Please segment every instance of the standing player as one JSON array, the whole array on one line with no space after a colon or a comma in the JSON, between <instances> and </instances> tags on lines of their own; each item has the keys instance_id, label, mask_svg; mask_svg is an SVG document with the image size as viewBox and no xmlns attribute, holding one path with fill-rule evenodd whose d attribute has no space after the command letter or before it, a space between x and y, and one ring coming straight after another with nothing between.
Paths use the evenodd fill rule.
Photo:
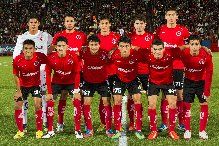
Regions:
<instances>
[{"instance_id":1,"label":"standing player","mask_svg":"<svg viewBox=\"0 0 219 146\"><path fill-rule=\"evenodd\" d=\"M117 47L118 41L120 37L120 35L114 32L110 31L111 23L110 18L107 16L103 16L99 19L99 23L100 33L97 35L100 40L100 48L107 52L107 53L112 50L112 49ZM112 89L114 78L114 76L116 72L115 66L112 63L108 65L107 70L109 77L108 76L110 88L110 89L112 93ZM99 110L99 111L101 123L100 128L99 126L98 131L102 131L104 129L105 123L105 113L102 99L100 97ZM111 104L110 107L111 109Z\"/></svg>"},{"instance_id":2,"label":"standing player","mask_svg":"<svg viewBox=\"0 0 219 146\"><path fill-rule=\"evenodd\" d=\"M35 42L32 40L25 40L23 43L23 47L22 54L18 55L13 61L13 72L15 79L16 88L17 90L14 96L15 104L15 120L19 131L17 133L14 137L14 139L19 139L23 137L24 135L22 107L23 105L23 100L27 100L27 98L31 92L34 101L35 110L36 124L37 131L36 134L36 138L42 138L43 135L42 128L43 123L42 118L42 110L41 105L42 99L40 86L40 67L42 64L46 64L46 57L45 55L41 53L35 52Z\"/></svg>"},{"instance_id":3,"label":"standing player","mask_svg":"<svg viewBox=\"0 0 219 146\"><path fill-rule=\"evenodd\" d=\"M112 115L110 105L110 96L111 96L109 88L108 81L107 67L109 59L108 58L108 53L106 53L106 51L100 49L100 42L99 38L95 35L91 35L88 39L88 48L84 48L80 53L81 58L84 62L83 69L83 78L82 91L84 99L84 103L83 107L84 117L86 125L86 132L84 136L84 137L88 137L93 136L93 130L91 112L91 107L90 109L91 102L95 92L96 91L100 94L103 102L105 113L106 133L109 138L113 135L111 128L111 117Z\"/></svg>"},{"instance_id":4,"label":"standing player","mask_svg":"<svg viewBox=\"0 0 219 146\"><path fill-rule=\"evenodd\" d=\"M190 125L191 117L191 105L194 101L195 95L198 97L200 104L200 118L199 137L202 139L208 139L208 136L206 132L206 127L208 119L209 114L208 111L208 106L207 99L209 99L212 80L213 73L213 69L212 56L208 54L205 50L206 49L201 48L200 42L200 38L199 37L195 35L191 35L189 38L189 48L186 49L182 51L181 56L182 54L182 59L185 66L185 77L183 91L185 114L185 128L186 130L184 134L184 138L186 139L190 139L191 137L191 129Z\"/></svg>"},{"instance_id":5,"label":"standing player","mask_svg":"<svg viewBox=\"0 0 219 146\"><path fill-rule=\"evenodd\" d=\"M51 53L48 57L48 64L46 67L46 81L48 89L47 102L47 115L48 129L48 133L42 138L49 138L55 135L53 128L54 106L54 101L57 97L59 93L60 94L67 91L72 98L74 107L75 132L76 138L83 138L83 136L80 131L81 131L80 125L81 123L81 108L80 101L81 99L79 91L80 75L80 65L78 60L78 56L74 53L73 53L66 49L68 49L68 42L66 38L61 36L56 39L57 43L56 44L56 48L57 52L55 52ZM52 84L51 81L51 74L53 70L54 72L52 79Z\"/></svg>"},{"instance_id":6,"label":"standing player","mask_svg":"<svg viewBox=\"0 0 219 146\"><path fill-rule=\"evenodd\" d=\"M139 86L139 82L137 78L137 65L140 58L140 53L133 49L131 49L131 41L128 37L124 36L122 37L121 37L118 44L118 48L112 55L111 59L117 67L115 80L114 83L113 89L114 105L113 109L114 115L114 124L116 131L115 135L111 138L115 139L119 138L121 135L121 109L122 97L127 89L129 93L132 97L134 101L135 123L135 133L136 137L140 139L144 139L145 138L142 132L141 133L142 127L142 109L141 96Z\"/></svg>"},{"instance_id":7,"label":"standing player","mask_svg":"<svg viewBox=\"0 0 219 146\"><path fill-rule=\"evenodd\" d=\"M35 42L36 46L36 52L40 52L46 55L51 51L47 50L50 48L50 45L52 41L52 36L46 32L40 31L39 28L40 23L39 18L35 15L31 15L28 19L28 31L23 34L18 36L17 42L13 53L13 59L21 53L23 45L24 40L29 39L33 40ZM45 98L46 98L45 94L46 90L45 68L45 65L42 64L40 68L40 79L41 83L40 85L42 93L43 116L43 120L45 127L46 125L46 103ZM23 122L25 130L27 126L27 116L28 106L28 102L29 101L25 100L22 102L24 103L23 108L23 114L24 118Z\"/></svg>"},{"instance_id":8,"label":"standing player","mask_svg":"<svg viewBox=\"0 0 219 146\"><path fill-rule=\"evenodd\" d=\"M53 46L56 42L58 37L62 36L66 38L67 38L68 42L68 49L71 51L75 52L75 53L80 51L83 45L84 46L86 42L86 35L82 32L75 30L75 25L76 21L74 16L71 14L66 14L64 18L64 22L65 30L58 32L55 34L52 42ZM64 115L66 104L66 99L68 94L65 92L63 92L59 101L58 108L58 116L57 131L63 131L63 123Z\"/></svg>"},{"instance_id":9,"label":"standing player","mask_svg":"<svg viewBox=\"0 0 219 146\"><path fill-rule=\"evenodd\" d=\"M131 41L133 48L138 47L142 49L150 48L152 43L154 39L154 35L150 33L145 31L146 23L144 16L138 15L134 20L134 25L135 31L130 35ZM147 63L139 62L138 65L138 77L142 85L144 92L145 93L146 93L148 84L148 74L149 72ZM130 121L129 126L129 130L134 130L134 110L133 112L134 107L134 103L132 99L133 98L129 98L127 103L127 107Z\"/></svg>"},{"instance_id":10,"label":"standing player","mask_svg":"<svg viewBox=\"0 0 219 146\"><path fill-rule=\"evenodd\" d=\"M175 9L170 8L166 11L165 18L167 22L165 25L160 26L156 32L156 34L164 43L164 45L166 49L170 49L173 53L179 53L175 47L184 45L184 41L189 37L189 32L187 28L178 24L177 23L178 15ZM182 97L183 89L183 78L184 66L181 60L179 59L175 59L173 63L173 70L174 68L173 74L173 78L175 86L177 90L177 100L178 98L177 104L177 108L179 123L178 127L180 130L184 130L183 119L183 95ZM160 127L159 126L159 131L162 131L167 129L167 124L168 108L168 104L167 100L163 99L161 102L161 111L162 123Z\"/></svg>"},{"instance_id":11,"label":"standing player","mask_svg":"<svg viewBox=\"0 0 219 146\"><path fill-rule=\"evenodd\" d=\"M148 139L151 140L155 139L158 135L157 129L156 118L157 120L156 107L157 99L161 90L167 98L169 106L169 136L173 139L178 141L179 137L175 131L176 113L176 103L177 99L176 94L176 90L173 83L173 65L174 57L171 52L167 51L164 47L164 43L163 42L158 40L154 40L154 41L151 48L151 52L150 54L145 56L146 59L149 65L149 79L148 96L148 100L149 104L148 109L148 114L151 132L148 136Z\"/></svg>"}]
</instances>

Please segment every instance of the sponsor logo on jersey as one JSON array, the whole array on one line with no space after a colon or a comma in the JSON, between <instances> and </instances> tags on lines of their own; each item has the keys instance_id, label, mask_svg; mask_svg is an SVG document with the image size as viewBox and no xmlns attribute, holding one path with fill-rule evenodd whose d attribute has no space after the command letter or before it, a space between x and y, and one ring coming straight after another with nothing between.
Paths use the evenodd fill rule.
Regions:
<instances>
[{"instance_id":1,"label":"sponsor logo on jersey","mask_svg":"<svg viewBox=\"0 0 219 146\"><path fill-rule=\"evenodd\" d=\"M102 66L88 66L87 68L90 70L100 70L104 67Z\"/></svg>"},{"instance_id":2,"label":"sponsor logo on jersey","mask_svg":"<svg viewBox=\"0 0 219 146\"><path fill-rule=\"evenodd\" d=\"M204 69L197 69L189 68L184 69L189 72L200 72Z\"/></svg>"},{"instance_id":3,"label":"sponsor logo on jersey","mask_svg":"<svg viewBox=\"0 0 219 146\"><path fill-rule=\"evenodd\" d=\"M78 48L77 47L73 48L69 47L68 50L73 51L78 51Z\"/></svg>"},{"instance_id":4,"label":"sponsor logo on jersey","mask_svg":"<svg viewBox=\"0 0 219 146\"><path fill-rule=\"evenodd\" d=\"M31 73L24 74L26 73L22 73L22 76L26 76L26 77L30 76L34 76L38 74L40 72L38 71Z\"/></svg>"},{"instance_id":5,"label":"sponsor logo on jersey","mask_svg":"<svg viewBox=\"0 0 219 146\"><path fill-rule=\"evenodd\" d=\"M71 71L65 72L61 70L59 70L55 71L59 74L63 75L67 75L71 74Z\"/></svg>"},{"instance_id":6,"label":"sponsor logo on jersey","mask_svg":"<svg viewBox=\"0 0 219 146\"><path fill-rule=\"evenodd\" d=\"M151 65L151 67L157 70L162 70L166 69L170 67L169 65L165 66L153 65Z\"/></svg>"},{"instance_id":7,"label":"sponsor logo on jersey","mask_svg":"<svg viewBox=\"0 0 219 146\"><path fill-rule=\"evenodd\" d=\"M118 68L119 71L126 73L133 72L134 70L135 69L130 69Z\"/></svg>"},{"instance_id":8,"label":"sponsor logo on jersey","mask_svg":"<svg viewBox=\"0 0 219 146\"><path fill-rule=\"evenodd\" d=\"M176 48L178 46L175 44L170 44L166 42L164 42L164 47L171 48Z\"/></svg>"}]
</instances>

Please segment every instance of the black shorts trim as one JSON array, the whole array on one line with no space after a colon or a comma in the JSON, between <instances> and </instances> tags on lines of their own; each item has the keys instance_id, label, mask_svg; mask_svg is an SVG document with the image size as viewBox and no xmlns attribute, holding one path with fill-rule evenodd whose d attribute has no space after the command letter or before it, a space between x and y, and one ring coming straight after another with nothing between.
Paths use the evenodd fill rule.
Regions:
<instances>
[{"instance_id":1,"label":"black shorts trim","mask_svg":"<svg viewBox=\"0 0 219 146\"><path fill-rule=\"evenodd\" d=\"M156 95L159 96L159 93L162 91L166 97L167 94L168 95L175 95L176 97L176 90L174 84L169 84L157 85L151 82L149 82L148 92L148 96Z\"/></svg>"},{"instance_id":2,"label":"black shorts trim","mask_svg":"<svg viewBox=\"0 0 219 146\"><path fill-rule=\"evenodd\" d=\"M185 78L184 82L183 95L184 99L183 97L184 102L191 103L193 103L195 98L195 96L197 96L200 103L202 103L206 102L206 100L204 96L203 97L205 82L204 80L197 81L193 81L186 78Z\"/></svg>"},{"instance_id":3,"label":"black shorts trim","mask_svg":"<svg viewBox=\"0 0 219 146\"><path fill-rule=\"evenodd\" d=\"M129 95L140 94L141 89L139 87L140 84L138 78L136 78L132 81L128 83L124 82L122 82L116 75L115 82L115 83L113 87L113 95L124 95L124 94L127 88Z\"/></svg>"},{"instance_id":4,"label":"black shorts trim","mask_svg":"<svg viewBox=\"0 0 219 146\"><path fill-rule=\"evenodd\" d=\"M31 94L33 98L34 97L42 98L41 90L40 86L34 86L30 87L21 87L22 98L23 100L27 100L27 99L30 93Z\"/></svg>"},{"instance_id":5,"label":"black shorts trim","mask_svg":"<svg viewBox=\"0 0 219 146\"><path fill-rule=\"evenodd\" d=\"M74 88L74 84L58 84L52 83L52 94L54 95L61 94L62 91L65 90L69 92L69 95L73 95Z\"/></svg>"},{"instance_id":6,"label":"black shorts trim","mask_svg":"<svg viewBox=\"0 0 219 146\"><path fill-rule=\"evenodd\" d=\"M142 86L143 90L147 91L148 89L148 83L149 75L147 74L138 74L137 78L138 78Z\"/></svg>"},{"instance_id":7,"label":"black shorts trim","mask_svg":"<svg viewBox=\"0 0 219 146\"><path fill-rule=\"evenodd\" d=\"M101 97L111 97L110 88L109 89L109 84L108 80L101 83L92 83L86 82L84 79L82 87L82 95L85 97L93 97L95 92L97 91L99 95L100 93Z\"/></svg>"},{"instance_id":8,"label":"black shorts trim","mask_svg":"<svg viewBox=\"0 0 219 146\"><path fill-rule=\"evenodd\" d=\"M183 89L184 75L184 70L178 69L174 69L173 72L173 76L174 84L176 89L181 90Z\"/></svg>"}]
</instances>

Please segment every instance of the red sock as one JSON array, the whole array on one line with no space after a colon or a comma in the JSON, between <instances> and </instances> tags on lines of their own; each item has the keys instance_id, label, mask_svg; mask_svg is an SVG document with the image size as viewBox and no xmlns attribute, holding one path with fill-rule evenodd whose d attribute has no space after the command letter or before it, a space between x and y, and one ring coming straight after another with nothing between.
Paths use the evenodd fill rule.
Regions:
<instances>
[{"instance_id":1,"label":"red sock","mask_svg":"<svg viewBox=\"0 0 219 146\"><path fill-rule=\"evenodd\" d=\"M100 119L102 124L106 125L105 120L105 109L104 108L103 101L100 97L99 107L99 111Z\"/></svg>"},{"instance_id":2,"label":"red sock","mask_svg":"<svg viewBox=\"0 0 219 146\"><path fill-rule=\"evenodd\" d=\"M23 132L23 117L22 110L15 110L14 117L15 117L15 121L19 131Z\"/></svg>"},{"instance_id":3,"label":"red sock","mask_svg":"<svg viewBox=\"0 0 219 146\"><path fill-rule=\"evenodd\" d=\"M148 109L148 114L149 120L150 130L153 131L157 131L157 123L156 122L157 118L156 109Z\"/></svg>"},{"instance_id":4,"label":"red sock","mask_svg":"<svg viewBox=\"0 0 219 146\"><path fill-rule=\"evenodd\" d=\"M207 125L208 119L208 114L209 116L208 109L208 105L201 105L200 108L201 108L200 111L200 126L199 130L200 132L205 131Z\"/></svg>"},{"instance_id":5,"label":"red sock","mask_svg":"<svg viewBox=\"0 0 219 146\"><path fill-rule=\"evenodd\" d=\"M46 110L47 114L47 121L48 131L53 131L53 127L54 113L54 101L50 100L51 101L47 101L47 106Z\"/></svg>"},{"instance_id":6,"label":"red sock","mask_svg":"<svg viewBox=\"0 0 219 146\"><path fill-rule=\"evenodd\" d=\"M114 126L115 124L114 128L115 126L115 130L120 131L121 131L121 105L114 105L113 109L114 115Z\"/></svg>"},{"instance_id":7,"label":"red sock","mask_svg":"<svg viewBox=\"0 0 219 146\"><path fill-rule=\"evenodd\" d=\"M180 124L184 124L183 121L183 116L184 118L183 111L183 101L177 101L177 112L179 123Z\"/></svg>"},{"instance_id":8,"label":"red sock","mask_svg":"<svg viewBox=\"0 0 219 146\"><path fill-rule=\"evenodd\" d=\"M134 126L134 109L135 107L133 99L129 98L128 99L127 104L127 108L130 122L129 124L130 126Z\"/></svg>"},{"instance_id":9,"label":"red sock","mask_svg":"<svg viewBox=\"0 0 219 146\"><path fill-rule=\"evenodd\" d=\"M168 101L165 99L164 98L161 102L161 108L160 106L161 113L162 123L166 125L167 125L168 113Z\"/></svg>"},{"instance_id":10,"label":"red sock","mask_svg":"<svg viewBox=\"0 0 219 146\"><path fill-rule=\"evenodd\" d=\"M106 130L107 130L111 129L112 123L112 117L111 119L112 115L112 112L111 107L109 104L108 106L104 106L105 112L105 118L106 122L105 120L106 126Z\"/></svg>"},{"instance_id":11,"label":"red sock","mask_svg":"<svg viewBox=\"0 0 219 146\"><path fill-rule=\"evenodd\" d=\"M136 127L136 131L141 131L142 129L142 116L143 118L142 111L142 104L135 104L135 115L136 119L135 117L136 121L136 125L135 123Z\"/></svg>"},{"instance_id":12,"label":"red sock","mask_svg":"<svg viewBox=\"0 0 219 146\"><path fill-rule=\"evenodd\" d=\"M185 129L187 130L191 130L190 122L191 120L191 104L190 103L184 102L184 111L185 109L184 114L184 119Z\"/></svg>"},{"instance_id":13,"label":"red sock","mask_svg":"<svg viewBox=\"0 0 219 146\"><path fill-rule=\"evenodd\" d=\"M66 104L66 100L59 100L58 109L58 122L59 124L63 124L64 115Z\"/></svg>"},{"instance_id":14,"label":"red sock","mask_svg":"<svg viewBox=\"0 0 219 146\"><path fill-rule=\"evenodd\" d=\"M169 132L176 130L175 129L176 117L177 117L176 112L176 108L173 109L169 108Z\"/></svg>"},{"instance_id":15,"label":"red sock","mask_svg":"<svg viewBox=\"0 0 219 146\"><path fill-rule=\"evenodd\" d=\"M80 128L81 124L81 111L82 113L81 108L81 101L79 99L75 99L73 100L74 110L74 119L75 127L75 131L80 131L81 130L81 126Z\"/></svg>"},{"instance_id":16,"label":"red sock","mask_svg":"<svg viewBox=\"0 0 219 146\"><path fill-rule=\"evenodd\" d=\"M36 126L38 132L39 130L42 131L43 123L42 117L42 113L43 113L41 109L35 112L36 120Z\"/></svg>"},{"instance_id":17,"label":"red sock","mask_svg":"<svg viewBox=\"0 0 219 146\"><path fill-rule=\"evenodd\" d=\"M86 126L87 129L92 130L93 130L92 124L92 120L91 113L90 105L83 105L84 109L83 107L83 112Z\"/></svg>"}]
</instances>

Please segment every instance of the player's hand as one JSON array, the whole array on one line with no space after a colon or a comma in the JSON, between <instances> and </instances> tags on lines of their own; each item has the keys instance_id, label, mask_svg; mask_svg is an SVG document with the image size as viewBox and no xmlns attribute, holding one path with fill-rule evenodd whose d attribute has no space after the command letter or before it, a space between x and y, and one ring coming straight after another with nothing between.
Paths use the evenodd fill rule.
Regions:
<instances>
[{"instance_id":1,"label":"player's hand","mask_svg":"<svg viewBox=\"0 0 219 146\"><path fill-rule=\"evenodd\" d=\"M20 97L22 97L22 95L21 90L17 90L14 96L14 100L16 100Z\"/></svg>"},{"instance_id":2,"label":"player's hand","mask_svg":"<svg viewBox=\"0 0 219 146\"><path fill-rule=\"evenodd\" d=\"M137 51L141 48L137 46L133 46L132 44L131 48Z\"/></svg>"},{"instance_id":3,"label":"player's hand","mask_svg":"<svg viewBox=\"0 0 219 146\"><path fill-rule=\"evenodd\" d=\"M46 99L46 101L53 100L53 95L51 94L47 94Z\"/></svg>"},{"instance_id":4,"label":"player's hand","mask_svg":"<svg viewBox=\"0 0 219 146\"><path fill-rule=\"evenodd\" d=\"M80 93L74 93L73 97L75 98L73 99L81 99L81 97Z\"/></svg>"}]
</instances>

